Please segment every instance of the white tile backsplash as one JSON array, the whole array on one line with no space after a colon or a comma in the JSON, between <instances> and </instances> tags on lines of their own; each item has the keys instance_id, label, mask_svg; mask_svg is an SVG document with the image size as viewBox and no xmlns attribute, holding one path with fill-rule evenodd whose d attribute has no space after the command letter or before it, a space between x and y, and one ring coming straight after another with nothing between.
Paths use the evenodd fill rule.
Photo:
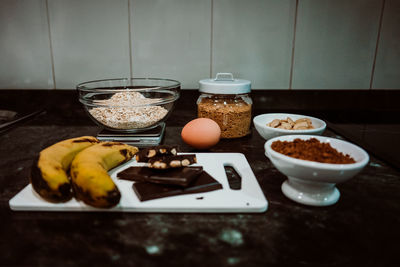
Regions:
<instances>
[{"instance_id":1,"label":"white tile backsplash","mask_svg":"<svg viewBox=\"0 0 400 267\"><path fill-rule=\"evenodd\" d=\"M152 77L176 79L181 82L183 88L198 88L198 80L209 76L210 66L211 6L211 0L131 0L132 60L132 69L133 77Z\"/></svg>"},{"instance_id":2,"label":"white tile backsplash","mask_svg":"<svg viewBox=\"0 0 400 267\"><path fill-rule=\"evenodd\" d=\"M400 89L400 0L181 0L0 0L0 89L74 89L79 82L106 78L127 77L161 77L179 80L183 89L197 89L199 79L214 77L217 72L232 72L235 77L252 80L252 89L370 89L372 81L372 89Z\"/></svg>"},{"instance_id":3,"label":"white tile backsplash","mask_svg":"<svg viewBox=\"0 0 400 267\"><path fill-rule=\"evenodd\" d=\"M129 29L128 10L128 0L72 0L68 1L60 0L49 0L49 8L52 44L54 56L54 64L56 84L56 88L67 89L75 88L78 83L90 80L124 77L130 77Z\"/></svg>"},{"instance_id":4,"label":"white tile backsplash","mask_svg":"<svg viewBox=\"0 0 400 267\"><path fill-rule=\"evenodd\" d=\"M400 0L386 0L385 7L385 12L383 17L381 33L377 54L376 63L372 88L393 89L400 89Z\"/></svg>"},{"instance_id":5,"label":"white tile backsplash","mask_svg":"<svg viewBox=\"0 0 400 267\"><path fill-rule=\"evenodd\" d=\"M213 17L213 52L212 67L213 77L218 72L231 72L236 77L252 81L252 89L288 89L290 72L295 9L295 1L289 0L283 0L279 1L271 0L253 0L249 1L235 0L214 0Z\"/></svg>"},{"instance_id":6,"label":"white tile backsplash","mask_svg":"<svg viewBox=\"0 0 400 267\"><path fill-rule=\"evenodd\" d=\"M54 87L53 83L49 42L48 27L45 0L0 0L0 89L50 89Z\"/></svg>"},{"instance_id":7,"label":"white tile backsplash","mask_svg":"<svg viewBox=\"0 0 400 267\"><path fill-rule=\"evenodd\" d=\"M297 89L358 89L369 88L378 31L379 19L382 0L318 0L301 0L299 4L296 37L292 88Z\"/></svg>"}]
</instances>

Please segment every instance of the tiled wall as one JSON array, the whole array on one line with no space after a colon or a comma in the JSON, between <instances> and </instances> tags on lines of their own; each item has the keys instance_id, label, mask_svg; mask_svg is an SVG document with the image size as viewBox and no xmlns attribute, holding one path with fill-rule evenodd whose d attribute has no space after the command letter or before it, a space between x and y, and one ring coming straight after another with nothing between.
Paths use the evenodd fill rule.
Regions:
<instances>
[{"instance_id":1,"label":"tiled wall","mask_svg":"<svg viewBox=\"0 0 400 267\"><path fill-rule=\"evenodd\" d=\"M0 0L0 89L73 89L77 83L89 80L122 77L159 77L176 79L182 82L182 88L196 89L200 79L214 76L218 72L231 72L237 77L251 80L255 89L400 89L400 0L195 0Z\"/></svg>"}]
</instances>

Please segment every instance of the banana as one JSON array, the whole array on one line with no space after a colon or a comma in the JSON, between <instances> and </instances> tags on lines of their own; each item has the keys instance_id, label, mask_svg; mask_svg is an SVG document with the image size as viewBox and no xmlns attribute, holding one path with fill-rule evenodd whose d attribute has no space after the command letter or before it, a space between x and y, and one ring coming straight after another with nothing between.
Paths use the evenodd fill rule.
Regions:
<instances>
[{"instance_id":1,"label":"banana","mask_svg":"<svg viewBox=\"0 0 400 267\"><path fill-rule=\"evenodd\" d=\"M51 202L65 202L71 199L73 195L71 188L71 184L67 172L73 159L78 152L94 144L99 142L97 138L90 136L83 136L80 137L64 140L50 146L41 151L37 159L34 161L30 176L30 181L35 191L43 198Z\"/></svg>"},{"instance_id":2,"label":"banana","mask_svg":"<svg viewBox=\"0 0 400 267\"><path fill-rule=\"evenodd\" d=\"M128 161L138 152L138 148L117 142L101 142L86 149L77 154L71 164L71 179L74 192L76 198L81 200L89 205L100 208L109 208L118 204L121 196L117 187L108 174L108 171L124 162Z\"/></svg>"}]
</instances>

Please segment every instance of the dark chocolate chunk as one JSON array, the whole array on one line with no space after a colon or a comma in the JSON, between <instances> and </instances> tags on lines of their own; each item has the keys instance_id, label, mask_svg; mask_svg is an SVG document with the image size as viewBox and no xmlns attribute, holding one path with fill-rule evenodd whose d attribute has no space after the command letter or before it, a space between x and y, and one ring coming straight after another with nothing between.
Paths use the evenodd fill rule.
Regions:
<instances>
[{"instance_id":1,"label":"dark chocolate chunk","mask_svg":"<svg viewBox=\"0 0 400 267\"><path fill-rule=\"evenodd\" d=\"M148 162L148 160L154 157L166 155L176 155L177 153L177 146L160 145L158 146L150 147L140 150L135 156L137 162Z\"/></svg>"},{"instance_id":2,"label":"dark chocolate chunk","mask_svg":"<svg viewBox=\"0 0 400 267\"><path fill-rule=\"evenodd\" d=\"M147 167L135 166L126 169L118 173L117 174L117 178L127 180L140 182L138 181L146 181L150 175L151 176L153 174L155 170Z\"/></svg>"},{"instance_id":3,"label":"dark chocolate chunk","mask_svg":"<svg viewBox=\"0 0 400 267\"><path fill-rule=\"evenodd\" d=\"M191 183L188 187L184 188L176 186L170 185L165 185L157 184L146 182L135 182L133 185L133 189L137 195L140 200L143 201L162 198L172 196L187 194L199 193L212 191L222 189L222 185L207 173L208 172L203 171L196 180Z\"/></svg>"},{"instance_id":4,"label":"dark chocolate chunk","mask_svg":"<svg viewBox=\"0 0 400 267\"><path fill-rule=\"evenodd\" d=\"M129 168L128 168L123 171L118 173L117 177L121 179L129 180L138 182L143 181L162 184L171 184L186 187L196 178L200 175L203 169L201 166L191 167L176 168L164 169L153 169L145 167L134 166Z\"/></svg>"},{"instance_id":5,"label":"dark chocolate chunk","mask_svg":"<svg viewBox=\"0 0 400 267\"><path fill-rule=\"evenodd\" d=\"M241 177L232 166L224 166L225 172L226 173L229 185L230 188L234 190L240 190L241 188L241 183L242 179Z\"/></svg>"},{"instance_id":6,"label":"dark chocolate chunk","mask_svg":"<svg viewBox=\"0 0 400 267\"><path fill-rule=\"evenodd\" d=\"M149 168L160 169L176 168L190 165L197 162L196 155L194 154L187 154L185 155L165 156L157 157L149 159Z\"/></svg>"}]
</instances>

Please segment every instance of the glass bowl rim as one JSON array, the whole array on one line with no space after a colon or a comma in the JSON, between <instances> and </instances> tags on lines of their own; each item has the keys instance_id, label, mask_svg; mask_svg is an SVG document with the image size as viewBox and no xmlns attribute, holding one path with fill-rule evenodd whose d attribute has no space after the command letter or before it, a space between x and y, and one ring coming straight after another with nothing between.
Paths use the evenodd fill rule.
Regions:
<instances>
[{"instance_id":1,"label":"glass bowl rim","mask_svg":"<svg viewBox=\"0 0 400 267\"><path fill-rule=\"evenodd\" d=\"M76 89L80 91L91 91L95 90L100 91L106 90L105 91L109 90L114 87L104 88L91 88L84 86L87 85L101 82L116 81L141 81L139 80L146 81L166 81L171 82L174 84L167 86L159 86L154 88L167 89L169 89L176 88L181 86L181 83L179 81L171 79L159 78L155 78L149 77L147 78L143 77L143 78L139 77L135 78L121 78L103 79L87 81L80 83L76 85ZM119 89L113 89L114 92ZM125 90L130 88L125 88L127 89L122 89L120 90ZM146 88L149 89L151 88Z\"/></svg>"},{"instance_id":2,"label":"glass bowl rim","mask_svg":"<svg viewBox=\"0 0 400 267\"><path fill-rule=\"evenodd\" d=\"M116 105L102 104L101 101L91 100L84 96L79 95L79 100L84 106L89 107L105 107L109 108L130 107L141 107L162 105L174 102L180 97L180 87L181 83L177 80L160 78L138 78L120 78L104 79L88 81L81 83L76 86L76 89L80 92L89 94L90 93L112 93L125 92L128 90L139 92L162 92L171 94L172 96L166 99L161 99L158 101L153 103L130 105ZM87 87L87 85L104 82L109 82L112 81L167 81L173 83L167 86L158 86L138 88L129 88L129 85L125 87L121 85L121 88L115 88L118 86L112 86L99 88L95 87ZM178 88L178 91L169 90L169 89Z\"/></svg>"}]
</instances>

